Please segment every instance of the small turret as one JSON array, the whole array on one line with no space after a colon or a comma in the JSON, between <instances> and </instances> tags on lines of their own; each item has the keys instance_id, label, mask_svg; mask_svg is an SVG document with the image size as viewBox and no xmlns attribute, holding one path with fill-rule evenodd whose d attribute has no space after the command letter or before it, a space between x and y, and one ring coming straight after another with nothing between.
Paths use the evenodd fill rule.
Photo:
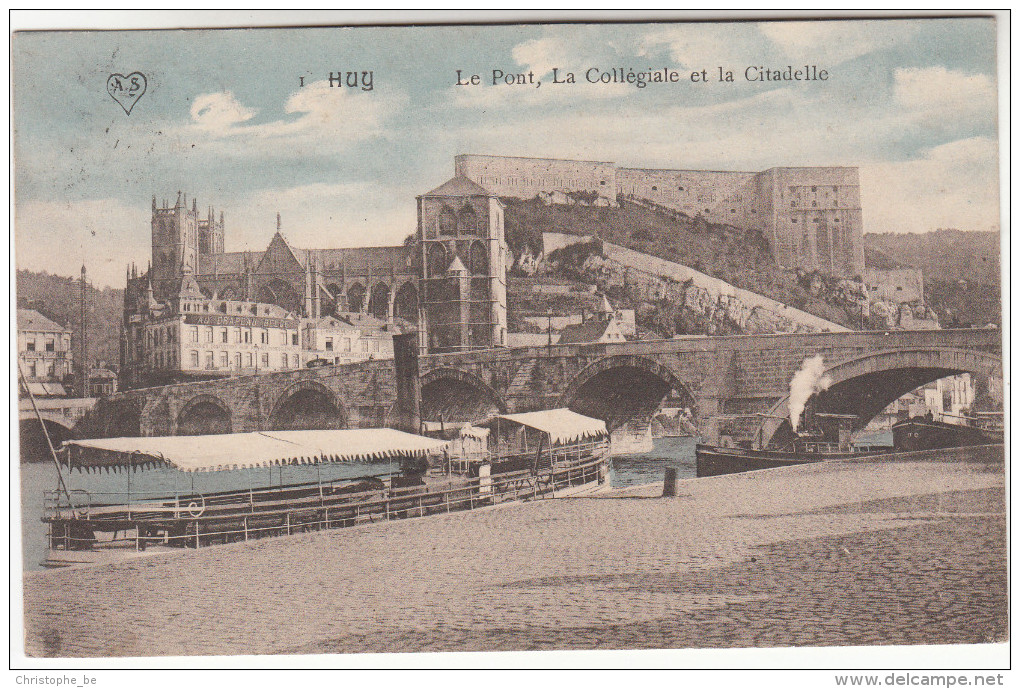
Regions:
<instances>
[{"instance_id":1,"label":"small turret","mask_svg":"<svg viewBox=\"0 0 1020 689\"><path fill-rule=\"evenodd\" d=\"M175 209L183 208L182 207L182 200L181 202L182 195L181 191L178 191L178 194L177 199L175 203Z\"/></svg>"}]
</instances>

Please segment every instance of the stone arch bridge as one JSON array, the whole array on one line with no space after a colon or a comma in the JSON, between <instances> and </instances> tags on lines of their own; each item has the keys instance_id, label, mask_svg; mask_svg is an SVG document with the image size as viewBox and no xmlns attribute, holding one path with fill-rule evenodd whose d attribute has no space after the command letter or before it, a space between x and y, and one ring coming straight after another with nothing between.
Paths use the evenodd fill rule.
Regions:
<instances>
[{"instance_id":1,"label":"stone arch bridge","mask_svg":"<svg viewBox=\"0 0 1020 689\"><path fill-rule=\"evenodd\" d=\"M638 417L647 419L667 396L690 407L704 439L716 442L721 434L767 440L785 428L778 417L785 415L789 381L808 356L821 355L833 386L814 400L815 410L857 414L861 427L896 398L924 384L947 376L969 371L979 381L1002 380L1001 333L997 329L788 334L723 337L691 337L656 341L502 349L419 357L422 413L426 419L477 420L494 411L514 412L568 406L579 412L605 419L612 429ZM102 400L77 429L79 434L97 436L192 434L276 429L367 427L396 424L397 378L393 360L377 360L354 364L198 382L123 392Z\"/></svg>"}]
</instances>

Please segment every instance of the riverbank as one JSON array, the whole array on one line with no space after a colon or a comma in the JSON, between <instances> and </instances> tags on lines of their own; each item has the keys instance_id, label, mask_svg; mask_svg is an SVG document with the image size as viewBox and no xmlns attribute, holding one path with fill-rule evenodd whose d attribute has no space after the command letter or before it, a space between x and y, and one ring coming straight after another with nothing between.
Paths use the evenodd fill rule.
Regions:
<instances>
[{"instance_id":1,"label":"riverbank","mask_svg":"<svg viewBox=\"0 0 1020 689\"><path fill-rule=\"evenodd\" d=\"M631 487L602 496L516 504L497 509L227 545L74 570L25 574L26 654L34 656L97 656L640 648L949 643L1004 641L1007 627L1004 480L1001 447L973 461L852 461L684 481L677 499L657 498L662 486Z\"/></svg>"}]
</instances>

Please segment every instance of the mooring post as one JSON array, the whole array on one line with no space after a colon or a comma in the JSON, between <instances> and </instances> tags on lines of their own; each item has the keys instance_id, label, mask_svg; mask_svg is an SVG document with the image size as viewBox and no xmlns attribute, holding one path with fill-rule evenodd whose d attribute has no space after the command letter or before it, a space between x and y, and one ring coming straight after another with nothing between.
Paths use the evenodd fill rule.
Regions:
<instances>
[{"instance_id":1,"label":"mooring post","mask_svg":"<svg viewBox=\"0 0 1020 689\"><path fill-rule=\"evenodd\" d=\"M665 469L664 483L662 497L676 497L678 489L678 473L676 468L670 467Z\"/></svg>"}]
</instances>

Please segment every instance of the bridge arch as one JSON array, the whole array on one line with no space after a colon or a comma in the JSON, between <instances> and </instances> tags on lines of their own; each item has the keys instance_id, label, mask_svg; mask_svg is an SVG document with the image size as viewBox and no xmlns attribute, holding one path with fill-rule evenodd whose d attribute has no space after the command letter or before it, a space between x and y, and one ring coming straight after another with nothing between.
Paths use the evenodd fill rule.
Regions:
<instances>
[{"instance_id":1,"label":"bridge arch","mask_svg":"<svg viewBox=\"0 0 1020 689\"><path fill-rule=\"evenodd\" d=\"M189 399L177 414L176 423L176 435L202 435L231 433L232 428L232 414L230 408L219 398L210 394L201 394Z\"/></svg>"},{"instance_id":2,"label":"bridge arch","mask_svg":"<svg viewBox=\"0 0 1020 689\"><path fill-rule=\"evenodd\" d=\"M579 372L560 396L561 405L579 413L606 421L608 427L613 430L636 418L649 419L654 411L670 393L675 392L691 409L695 407L694 397L686 383L669 367L653 358L637 355L617 355L603 358L589 365Z\"/></svg>"},{"instance_id":3,"label":"bridge arch","mask_svg":"<svg viewBox=\"0 0 1020 689\"><path fill-rule=\"evenodd\" d=\"M507 409L506 401L499 393L474 373L451 367L440 367L430 371L421 378L421 395L423 403L422 420L437 421L441 418L446 421L478 421L497 413L505 413Z\"/></svg>"},{"instance_id":4,"label":"bridge arch","mask_svg":"<svg viewBox=\"0 0 1020 689\"><path fill-rule=\"evenodd\" d=\"M53 444L54 449L59 449L63 442L76 437L73 429L64 418L42 412L42 421L33 413L29 414L23 413L19 415L19 453L21 462L39 462L52 461L43 428L48 432L50 439Z\"/></svg>"},{"instance_id":5,"label":"bridge arch","mask_svg":"<svg viewBox=\"0 0 1020 689\"><path fill-rule=\"evenodd\" d=\"M920 348L890 349L843 361L826 369L825 375L832 379L829 388L812 398L812 406L817 411L857 415L855 430L863 428L886 407L904 394L938 379L963 373L1002 378L1002 357L996 354L976 349L942 348ZM766 419L759 428L758 436L764 446L775 440L782 441L793 436L789 418L789 398L785 397L771 407Z\"/></svg>"},{"instance_id":6,"label":"bridge arch","mask_svg":"<svg viewBox=\"0 0 1020 689\"><path fill-rule=\"evenodd\" d=\"M316 381L304 380L290 385L277 396L269 416L269 430L295 430L344 429L348 427L348 417L346 407L340 399L330 388Z\"/></svg>"}]
</instances>

